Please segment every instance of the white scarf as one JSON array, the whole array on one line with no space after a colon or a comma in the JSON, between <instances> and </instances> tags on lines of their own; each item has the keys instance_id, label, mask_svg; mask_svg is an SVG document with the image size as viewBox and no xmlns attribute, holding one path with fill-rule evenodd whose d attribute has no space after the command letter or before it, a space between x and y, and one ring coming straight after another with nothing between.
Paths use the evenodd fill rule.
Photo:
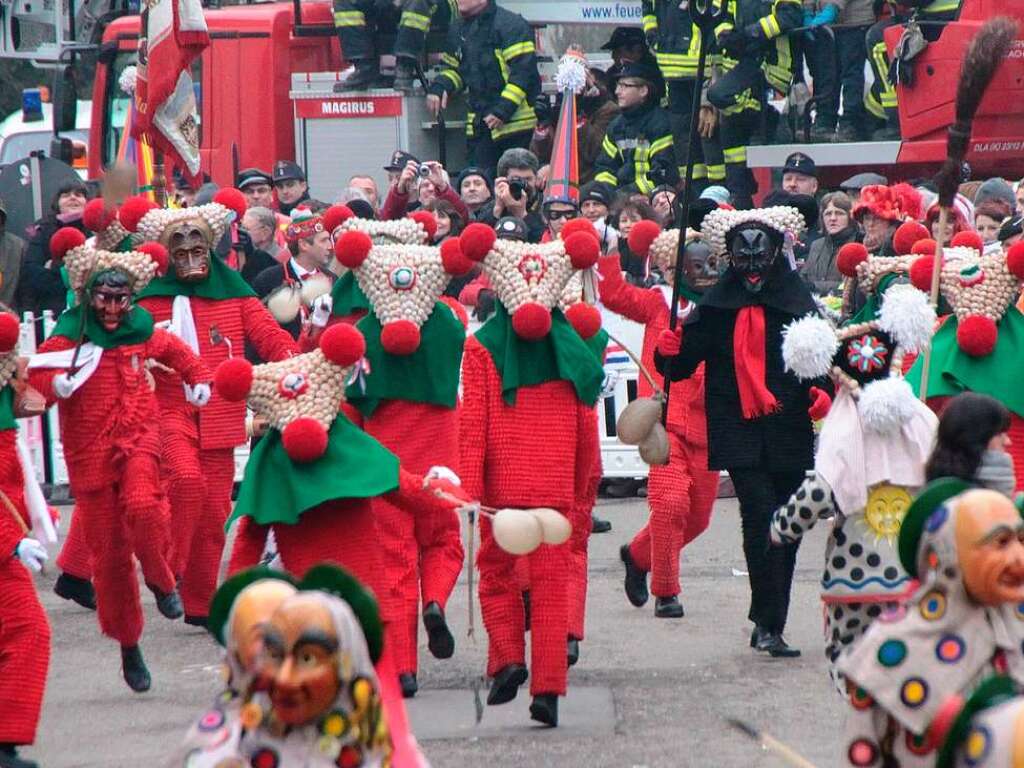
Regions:
<instances>
[{"instance_id":1,"label":"white scarf","mask_svg":"<svg viewBox=\"0 0 1024 768\"><path fill-rule=\"evenodd\" d=\"M70 378L72 386L72 393L76 392L95 372L99 365L103 353L103 349L91 342L85 342L81 345L77 361L79 368ZM59 351L33 354L29 360L29 369L44 368L54 368L67 369L71 366L75 350L68 349Z\"/></svg>"},{"instance_id":2,"label":"white scarf","mask_svg":"<svg viewBox=\"0 0 1024 768\"><path fill-rule=\"evenodd\" d=\"M173 298L171 319L158 325L182 340L196 355L200 354L198 335L192 310L190 296L177 295ZM183 381L182 383L187 399L191 402L194 397L193 388Z\"/></svg>"},{"instance_id":3,"label":"white scarf","mask_svg":"<svg viewBox=\"0 0 1024 768\"><path fill-rule=\"evenodd\" d=\"M19 429L17 433L16 443L18 456L24 479L24 493L26 505L29 513L35 538L41 542L56 544L57 540L57 534L44 496L36 476L23 432Z\"/></svg>"}]
</instances>

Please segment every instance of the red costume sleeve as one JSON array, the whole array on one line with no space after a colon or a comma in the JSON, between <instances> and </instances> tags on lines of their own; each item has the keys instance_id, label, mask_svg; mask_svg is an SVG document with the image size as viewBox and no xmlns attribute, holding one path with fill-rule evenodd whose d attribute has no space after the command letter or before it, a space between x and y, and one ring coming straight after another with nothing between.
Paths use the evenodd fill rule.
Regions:
<instances>
[{"instance_id":1,"label":"red costume sleeve","mask_svg":"<svg viewBox=\"0 0 1024 768\"><path fill-rule=\"evenodd\" d=\"M412 515L443 513L450 513L455 505L448 501L437 497L430 488L425 487L425 480L423 475L414 474L399 467L399 487L395 490L386 495L389 501Z\"/></svg>"},{"instance_id":2,"label":"red costume sleeve","mask_svg":"<svg viewBox=\"0 0 1024 768\"><path fill-rule=\"evenodd\" d=\"M483 500L484 480L484 464L486 447L488 412L487 404L488 398L486 389L488 380L487 351L473 338L467 342L462 370L463 398L460 415L460 433L459 437L460 461L458 470L463 488L471 498Z\"/></svg>"},{"instance_id":3,"label":"red costume sleeve","mask_svg":"<svg viewBox=\"0 0 1024 768\"><path fill-rule=\"evenodd\" d=\"M254 297L243 299L242 314L245 336L254 346L257 352L263 360L273 362L298 354L298 347L288 332L281 327L260 300Z\"/></svg>"},{"instance_id":4,"label":"red costume sleeve","mask_svg":"<svg viewBox=\"0 0 1024 768\"><path fill-rule=\"evenodd\" d=\"M258 564L262 557L266 544L269 527L260 525L248 517L242 517L236 527L236 533L229 563L228 574L232 575L240 571Z\"/></svg>"},{"instance_id":5,"label":"red costume sleeve","mask_svg":"<svg viewBox=\"0 0 1024 768\"><path fill-rule=\"evenodd\" d=\"M209 383L212 379L212 374L204 362L178 337L162 329L156 328L147 343L147 356L177 372L187 384Z\"/></svg>"},{"instance_id":6,"label":"red costume sleeve","mask_svg":"<svg viewBox=\"0 0 1024 768\"><path fill-rule=\"evenodd\" d=\"M52 383L56 375L63 372L63 369L53 368L36 368L29 371L29 383L45 397L48 407L58 400L53 390ZM37 352L42 353L59 351L71 349L76 345L72 339L62 336L51 336L38 348Z\"/></svg>"},{"instance_id":7,"label":"red costume sleeve","mask_svg":"<svg viewBox=\"0 0 1024 768\"><path fill-rule=\"evenodd\" d=\"M601 279L597 283L600 299L607 308L626 318L642 324L647 323L666 310L666 302L658 289L643 289L629 284L623 278L618 254L600 258L598 267Z\"/></svg>"}]
</instances>

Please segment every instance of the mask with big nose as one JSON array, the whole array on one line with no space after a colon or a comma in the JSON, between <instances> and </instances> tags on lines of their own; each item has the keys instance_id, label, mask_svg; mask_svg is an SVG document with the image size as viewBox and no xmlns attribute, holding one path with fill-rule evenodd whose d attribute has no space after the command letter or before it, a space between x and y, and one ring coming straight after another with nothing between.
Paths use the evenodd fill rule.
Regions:
<instances>
[{"instance_id":1,"label":"mask with big nose","mask_svg":"<svg viewBox=\"0 0 1024 768\"><path fill-rule=\"evenodd\" d=\"M747 226L730 234L728 246L732 265L741 278L744 288L752 294L759 293L763 287L766 273L773 263L781 247L781 238L767 227Z\"/></svg>"},{"instance_id":2,"label":"mask with big nose","mask_svg":"<svg viewBox=\"0 0 1024 768\"><path fill-rule=\"evenodd\" d=\"M97 276L89 290L89 299L90 307L97 321L107 332L112 332L118 328L130 308L132 296L128 277L118 270L109 270Z\"/></svg>"},{"instance_id":3,"label":"mask with big nose","mask_svg":"<svg viewBox=\"0 0 1024 768\"><path fill-rule=\"evenodd\" d=\"M168 249L178 280L182 282L191 283L201 282L207 278L210 268L209 255L211 235L195 222L187 222L171 232L168 239Z\"/></svg>"}]
</instances>

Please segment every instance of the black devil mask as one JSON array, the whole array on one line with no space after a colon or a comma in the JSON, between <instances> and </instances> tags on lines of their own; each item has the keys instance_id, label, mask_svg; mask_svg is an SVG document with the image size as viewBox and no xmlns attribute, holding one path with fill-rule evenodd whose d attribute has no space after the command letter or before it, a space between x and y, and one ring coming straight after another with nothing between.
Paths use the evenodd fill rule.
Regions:
<instances>
[{"instance_id":1,"label":"black devil mask","mask_svg":"<svg viewBox=\"0 0 1024 768\"><path fill-rule=\"evenodd\" d=\"M760 293L763 288L768 272L778 255L782 245L782 239L779 233L765 224L745 223L727 233L726 242L733 268L739 275L744 288L750 293L755 294Z\"/></svg>"}]
</instances>

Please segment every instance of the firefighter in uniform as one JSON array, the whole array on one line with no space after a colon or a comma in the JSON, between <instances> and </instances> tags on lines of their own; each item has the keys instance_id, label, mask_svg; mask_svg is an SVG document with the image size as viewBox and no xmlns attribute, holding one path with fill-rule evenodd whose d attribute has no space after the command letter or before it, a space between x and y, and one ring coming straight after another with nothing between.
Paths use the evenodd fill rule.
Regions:
<instances>
[{"instance_id":1,"label":"firefighter in uniform","mask_svg":"<svg viewBox=\"0 0 1024 768\"><path fill-rule=\"evenodd\" d=\"M905 23L912 18L924 22L939 22L956 20L961 0L902 0L897 4L890 0L886 0L892 13L870 27L866 35L866 48L874 77L874 81L865 95L865 107L869 113L885 121L885 126L875 133L873 140L900 140L900 134L896 91L890 75L890 60L883 34L888 27ZM925 36L933 39L942 28L926 26L921 28Z\"/></svg>"},{"instance_id":2,"label":"firefighter in uniform","mask_svg":"<svg viewBox=\"0 0 1024 768\"><path fill-rule=\"evenodd\" d=\"M787 94L793 78L791 45L786 33L802 24L803 14L801 0L726 0L730 18L718 26L715 31L718 48L721 53L720 64L725 74L708 89L709 102L720 110L722 121L720 134L726 167L726 185L731 193L734 206L741 209L752 208L756 183L746 164L746 149L760 121L765 84Z\"/></svg>"},{"instance_id":3,"label":"firefighter in uniform","mask_svg":"<svg viewBox=\"0 0 1024 768\"><path fill-rule=\"evenodd\" d=\"M465 89L468 99L466 130L470 164L494 171L498 159L505 150L516 147L528 148L537 119L532 105L541 93L533 31L523 17L497 6L494 0L457 0L461 18L450 27L448 48L455 54L445 56L440 74L428 89L427 106L436 115L447 103L448 98Z\"/></svg>"},{"instance_id":4,"label":"firefighter in uniform","mask_svg":"<svg viewBox=\"0 0 1024 768\"><path fill-rule=\"evenodd\" d=\"M672 0L642 0L642 24L644 33L667 86L669 112L673 135L675 154L680 177L684 177L689 151L689 136L694 82L696 78L701 42L701 31L692 21L687 4ZM710 183L719 183L724 180L725 170L723 165L718 169L717 178L711 179L703 148L698 140L695 150L693 178L696 194ZM709 105L702 108L702 122L715 111Z\"/></svg>"},{"instance_id":5,"label":"firefighter in uniform","mask_svg":"<svg viewBox=\"0 0 1024 768\"><path fill-rule=\"evenodd\" d=\"M355 71L339 84L338 90L357 90L371 87L378 76L379 69L374 38L378 32L395 30L397 16L397 30L393 52L396 58L395 88L411 89L419 60L424 50L428 31L432 29L440 35L446 36L455 11L455 0L400 0L399 4L387 0L333 0L334 22L344 59L355 65Z\"/></svg>"},{"instance_id":6,"label":"firefighter in uniform","mask_svg":"<svg viewBox=\"0 0 1024 768\"><path fill-rule=\"evenodd\" d=\"M668 113L658 105L663 93L663 83L659 69L653 57L648 56L638 62L624 62L617 74L615 93L621 112L610 124L594 166L595 172L594 180L626 192L638 191L648 196L655 187L663 184L678 185L679 175L673 144L672 126Z\"/></svg>"}]
</instances>

